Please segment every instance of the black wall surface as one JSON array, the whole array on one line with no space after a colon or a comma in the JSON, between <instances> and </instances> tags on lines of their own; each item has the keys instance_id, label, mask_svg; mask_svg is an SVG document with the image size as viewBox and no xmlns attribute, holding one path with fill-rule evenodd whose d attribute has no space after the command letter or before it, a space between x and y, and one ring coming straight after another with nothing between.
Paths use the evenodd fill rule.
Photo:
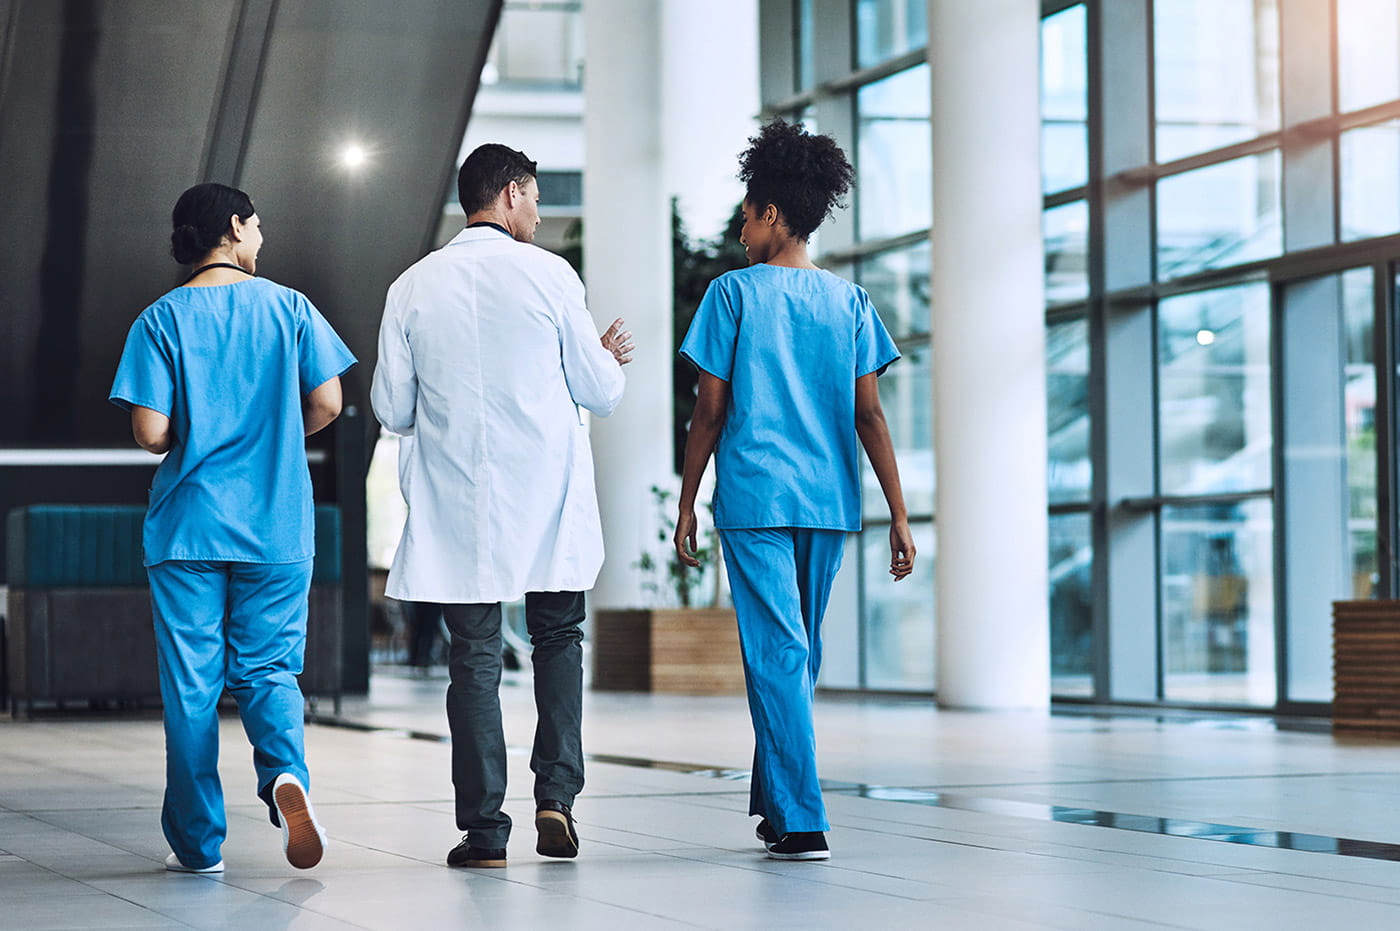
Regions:
<instances>
[{"instance_id":1,"label":"black wall surface","mask_svg":"<svg viewBox=\"0 0 1400 931\"><path fill-rule=\"evenodd\" d=\"M179 281L180 269L169 256L169 213L182 189L212 179L249 191L266 234L258 273L306 293L345 339L361 362L345 379L346 403L356 414L310 442L325 463L314 468L318 500L338 502L344 511L348 624L366 624L364 554L363 479L376 430L366 402L383 296L395 276L429 249L455 175L454 165L502 0L0 0L0 394L0 508L39 502L142 502L151 473L148 466L6 466L6 450L132 448L128 418L105 400L128 327L145 306ZM345 169L336 156L353 141L370 155L358 172Z\"/></svg>"}]
</instances>

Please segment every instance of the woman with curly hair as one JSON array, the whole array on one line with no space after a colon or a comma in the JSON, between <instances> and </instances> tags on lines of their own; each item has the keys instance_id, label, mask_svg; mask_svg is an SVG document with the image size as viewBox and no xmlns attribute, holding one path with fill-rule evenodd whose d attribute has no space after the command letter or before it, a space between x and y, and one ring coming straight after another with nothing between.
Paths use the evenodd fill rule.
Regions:
<instances>
[{"instance_id":1,"label":"woman with curly hair","mask_svg":"<svg viewBox=\"0 0 1400 931\"><path fill-rule=\"evenodd\" d=\"M741 238L751 266L723 275L711 283L679 352L699 369L698 398L687 441L674 545L683 564L697 567L694 505L699 482L713 452L717 464L713 513L733 594L756 742L749 812L762 817L756 831L773 859L826 860L830 855L824 832L829 829L817 776L812 707L821 654L820 625L848 533L861 529L857 440L866 449L890 510L890 573L897 582L911 573L915 552L891 440L881 406L875 378L900 356L864 289L812 264L807 240L852 186L854 171L833 139L776 119L764 126L741 155L739 177L746 185Z\"/></svg>"}]
</instances>

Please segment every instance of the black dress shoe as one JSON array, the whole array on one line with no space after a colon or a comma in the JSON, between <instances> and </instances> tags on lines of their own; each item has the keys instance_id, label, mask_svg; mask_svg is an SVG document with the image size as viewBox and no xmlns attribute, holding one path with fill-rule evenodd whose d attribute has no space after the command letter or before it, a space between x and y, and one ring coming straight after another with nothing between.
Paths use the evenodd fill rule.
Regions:
<instances>
[{"instance_id":1,"label":"black dress shoe","mask_svg":"<svg viewBox=\"0 0 1400 931\"><path fill-rule=\"evenodd\" d=\"M559 858L574 858L578 855L579 842L570 808L563 803L551 800L538 801L535 823L538 834L537 853L543 856Z\"/></svg>"},{"instance_id":2,"label":"black dress shoe","mask_svg":"<svg viewBox=\"0 0 1400 931\"><path fill-rule=\"evenodd\" d=\"M505 848L483 848L470 845L465 836L460 843L449 852L446 859L448 866L470 868L501 868L507 865Z\"/></svg>"}]
</instances>

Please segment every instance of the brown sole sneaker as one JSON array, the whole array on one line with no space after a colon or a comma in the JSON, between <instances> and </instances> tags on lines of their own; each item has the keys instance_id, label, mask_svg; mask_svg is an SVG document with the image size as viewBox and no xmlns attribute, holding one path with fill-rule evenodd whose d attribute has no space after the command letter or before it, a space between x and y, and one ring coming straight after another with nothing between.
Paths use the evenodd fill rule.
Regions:
<instances>
[{"instance_id":1,"label":"brown sole sneaker","mask_svg":"<svg viewBox=\"0 0 1400 931\"><path fill-rule=\"evenodd\" d=\"M543 856L559 858L575 858L578 853L578 842L568 816L561 812L548 809L543 809L536 812L535 824L538 834L537 853Z\"/></svg>"},{"instance_id":2,"label":"brown sole sneaker","mask_svg":"<svg viewBox=\"0 0 1400 931\"><path fill-rule=\"evenodd\" d=\"M290 774L284 773L274 782L273 797L283 829L284 852L289 863L297 869L308 869L317 865L322 858L325 846L324 837L316 821L304 789L298 780Z\"/></svg>"}]
</instances>

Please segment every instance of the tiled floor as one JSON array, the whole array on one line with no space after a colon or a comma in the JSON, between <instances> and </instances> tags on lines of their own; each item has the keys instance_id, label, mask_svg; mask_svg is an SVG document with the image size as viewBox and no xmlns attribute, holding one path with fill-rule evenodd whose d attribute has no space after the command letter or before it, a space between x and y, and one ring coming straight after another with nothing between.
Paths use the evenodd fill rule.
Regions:
<instances>
[{"instance_id":1,"label":"tiled floor","mask_svg":"<svg viewBox=\"0 0 1400 931\"><path fill-rule=\"evenodd\" d=\"M1386 859L1400 842L1400 745L1277 730L1261 720L968 714L937 711L921 703L826 698L817 711L834 858L823 865L766 861L745 815L750 733L742 699L592 694L586 706L586 748L595 755L577 809L584 848L577 862L546 861L534 855L527 751L513 752L508 810L518 821L507 870L448 870L441 859L455 842L446 743L426 736L445 733L442 679L378 674L369 700L347 702L345 717L369 728L314 724L307 729L314 799L333 843L320 867L298 873L281 860L279 836L252 795L250 754L236 719L225 720L223 773L231 816L224 875L172 875L159 868L167 849L157 824L162 782L162 737L157 717L48 716L28 723L0 719L0 928L482 928L518 929L746 928L865 929L1400 928L1400 863ZM527 746L533 726L528 684L504 686L508 741ZM1287 849L1290 832L1381 843L1358 857ZM1067 808L1152 817L1118 820L1168 834L1067 822ZM1213 837L1181 836L1183 821L1227 824L1238 831Z\"/></svg>"}]
</instances>

